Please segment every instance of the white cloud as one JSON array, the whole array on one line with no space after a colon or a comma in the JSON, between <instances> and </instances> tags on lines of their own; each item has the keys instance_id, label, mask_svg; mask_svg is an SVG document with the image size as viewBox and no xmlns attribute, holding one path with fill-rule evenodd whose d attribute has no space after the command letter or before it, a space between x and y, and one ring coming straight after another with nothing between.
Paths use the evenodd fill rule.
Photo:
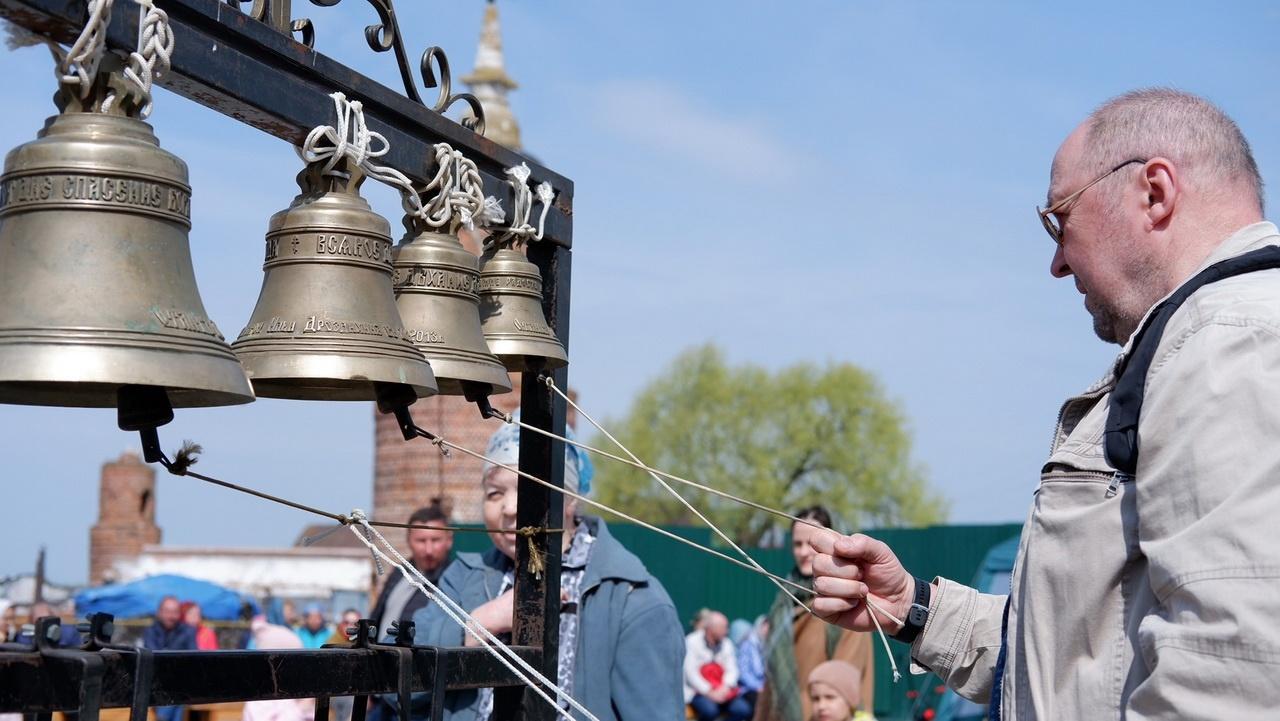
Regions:
<instances>
[{"instance_id":1,"label":"white cloud","mask_svg":"<svg viewBox=\"0 0 1280 721\"><path fill-rule=\"evenodd\" d=\"M611 132L663 153L684 158L713 172L742 180L752 180L764 184L781 184L795 181L810 173L816 164L812 158L776 137L760 122L721 111L671 85L657 81L627 80L611 82L597 88L593 94L594 111L598 122Z\"/></svg>"}]
</instances>

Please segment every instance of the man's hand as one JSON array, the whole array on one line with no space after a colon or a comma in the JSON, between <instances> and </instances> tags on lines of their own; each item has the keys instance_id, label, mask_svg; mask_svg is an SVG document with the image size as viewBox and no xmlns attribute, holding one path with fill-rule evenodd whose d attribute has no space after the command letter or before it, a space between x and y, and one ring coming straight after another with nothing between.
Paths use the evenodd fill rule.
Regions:
<instances>
[{"instance_id":1,"label":"man's hand","mask_svg":"<svg viewBox=\"0 0 1280 721\"><path fill-rule=\"evenodd\" d=\"M730 690L723 686L712 688L707 697L717 704L724 704L728 699Z\"/></svg>"},{"instance_id":2,"label":"man's hand","mask_svg":"<svg viewBox=\"0 0 1280 721\"><path fill-rule=\"evenodd\" d=\"M873 631L875 627L869 614L877 612L869 608L865 602L868 594L876 605L902 620L910 608L914 594L914 580L888 546L882 542L860 534L845 536L824 533L814 535L810 542L817 554L813 561L815 598L812 605L816 615L829 622L855 631ZM876 618L889 634L896 632L900 626L881 613Z\"/></svg>"}]
</instances>

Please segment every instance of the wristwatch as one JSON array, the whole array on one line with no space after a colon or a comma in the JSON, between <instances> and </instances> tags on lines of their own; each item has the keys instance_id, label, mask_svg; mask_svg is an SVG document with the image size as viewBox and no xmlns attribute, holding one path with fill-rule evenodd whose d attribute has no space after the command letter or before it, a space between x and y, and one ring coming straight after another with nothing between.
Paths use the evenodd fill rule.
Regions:
<instances>
[{"instance_id":1,"label":"wristwatch","mask_svg":"<svg viewBox=\"0 0 1280 721\"><path fill-rule=\"evenodd\" d=\"M904 626L891 636L896 640L909 644L913 642L923 629L928 619L931 591L930 584L918 578L914 578L915 584L915 591L912 604L904 620Z\"/></svg>"}]
</instances>

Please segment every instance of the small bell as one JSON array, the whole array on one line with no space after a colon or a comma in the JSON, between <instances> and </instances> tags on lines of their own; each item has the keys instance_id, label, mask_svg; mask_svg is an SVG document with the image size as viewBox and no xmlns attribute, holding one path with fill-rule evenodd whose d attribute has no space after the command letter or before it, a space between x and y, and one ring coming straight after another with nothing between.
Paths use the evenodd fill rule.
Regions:
<instances>
[{"instance_id":1,"label":"small bell","mask_svg":"<svg viewBox=\"0 0 1280 721\"><path fill-rule=\"evenodd\" d=\"M326 174L317 162L309 164L297 177L301 192L288 207L272 216L266 237L263 286L254 312L233 346L249 373L256 391L260 396L307 400L374 400L383 384L408 385L419 398L437 392L432 369L405 332L392 290L392 253L389 222L372 211L358 191L365 172L345 157Z\"/></svg>"},{"instance_id":2,"label":"small bell","mask_svg":"<svg viewBox=\"0 0 1280 721\"><path fill-rule=\"evenodd\" d=\"M87 96L64 91L58 98L62 113L49 119L37 139L9 152L0 181L0 403L115 408L122 387L158 389L174 407L218 406L251 402L254 396L241 366L202 304L194 274L189 245L191 191L185 162L160 147L150 125L128 114L138 109L119 75L120 61L108 53ZM124 95L109 114L101 110L104 95L114 89Z\"/></svg>"},{"instance_id":3,"label":"small bell","mask_svg":"<svg viewBox=\"0 0 1280 721\"><path fill-rule=\"evenodd\" d=\"M509 371L552 370L567 366L567 355L559 340L545 319L542 307L542 280L538 267L513 248L496 245L485 252L480 265L480 312L485 339L490 349L504 364Z\"/></svg>"},{"instance_id":4,"label":"small bell","mask_svg":"<svg viewBox=\"0 0 1280 721\"><path fill-rule=\"evenodd\" d=\"M509 392L513 387L505 369L486 344L479 314L479 274L477 258L465 249L456 235L432 230L416 219L406 218L405 223L408 233L394 252L394 287L400 312L412 340L430 362L442 394L475 396Z\"/></svg>"}]
</instances>

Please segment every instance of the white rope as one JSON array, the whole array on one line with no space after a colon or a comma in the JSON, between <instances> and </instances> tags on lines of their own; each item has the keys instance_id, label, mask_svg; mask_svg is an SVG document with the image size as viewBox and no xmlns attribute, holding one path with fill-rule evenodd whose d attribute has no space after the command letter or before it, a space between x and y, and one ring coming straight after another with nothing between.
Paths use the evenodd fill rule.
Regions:
<instances>
[{"instance_id":1,"label":"white rope","mask_svg":"<svg viewBox=\"0 0 1280 721\"><path fill-rule=\"evenodd\" d=\"M324 174L337 174L337 165L345 158L362 169L367 176L396 188L400 192L403 211L432 228L446 228L455 234L460 226L470 230L502 221L504 215L499 200L483 194L483 181L476 163L447 143L434 144L436 174L426 186L418 189L406 175L393 167L380 165L373 161L389 152L390 147L386 137L367 128L361 101L348 101L342 92L334 92L329 97L334 100L337 126L321 125L311 130L298 154L307 163L324 162ZM424 205L423 196L430 197Z\"/></svg>"},{"instance_id":2,"label":"white rope","mask_svg":"<svg viewBox=\"0 0 1280 721\"><path fill-rule=\"evenodd\" d=\"M490 214L495 205L486 205L486 199L483 193L483 183L476 164L460 151L453 149L448 143L436 143L435 148L438 173L422 192L437 191L425 205L427 215L426 222L433 227L441 227L449 223L451 231L455 231L458 224L470 229L475 229L477 220L488 206Z\"/></svg>"},{"instance_id":3,"label":"white rope","mask_svg":"<svg viewBox=\"0 0 1280 721\"><path fill-rule=\"evenodd\" d=\"M893 676L894 683L898 683L901 679L901 675L894 656L888 643L887 638L875 613L869 611L868 615L871 619L881 640L890 663ZM868 596L864 600L871 609L878 610L870 600Z\"/></svg>"},{"instance_id":4,"label":"white rope","mask_svg":"<svg viewBox=\"0 0 1280 721\"><path fill-rule=\"evenodd\" d=\"M650 477L657 482L752 566L759 571L768 573L758 562L735 542L720 528L686 499L673 487L655 473L649 472ZM593 417L571 400L556 387L550 376L546 376L548 387L561 396L581 415L636 463L643 465L638 457L596 421ZM794 602L811 614L814 613L811 607L802 601L780 582L770 577L770 581ZM515 420L512 415L507 414L502 418L507 423L525 427L524 423Z\"/></svg>"},{"instance_id":5,"label":"white rope","mask_svg":"<svg viewBox=\"0 0 1280 721\"><path fill-rule=\"evenodd\" d=\"M643 465L638 457L619 441L565 393L556 386L552 377L548 375L545 379L545 384L579 414L585 418L596 428L638 464ZM900 680L901 675L877 615L881 614L903 626L902 622L879 606L867 596L864 600L870 610L868 614L872 621L888 655L895 683ZM654 472L650 471L649 475L678 499L701 519L725 541L760 571L765 571L759 564L733 542L717 527ZM798 599L779 582L771 578L774 584L808 612L816 616L813 610ZM508 415L503 419L510 423L517 423L521 426L541 431L535 427L525 425Z\"/></svg>"},{"instance_id":6,"label":"white rope","mask_svg":"<svg viewBox=\"0 0 1280 721\"><path fill-rule=\"evenodd\" d=\"M507 168L503 171L508 177L506 181L513 191L513 205L511 219L507 226L499 229L500 233L487 241L486 246L512 241L517 245L530 239L541 240L544 234L546 217L555 194L551 185L546 182L540 183L534 192L529 189L528 182L531 172L527 164L522 162L520 165ZM543 205L536 228L529 221L536 191L537 201Z\"/></svg>"},{"instance_id":7,"label":"white rope","mask_svg":"<svg viewBox=\"0 0 1280 721\"><path fill-rule=\"evenodd\" d=\"M452 442L438 435L434 435L427 439L443 452L447 449L454 449L464 454L508 471L548 489L647 529L677 542L718 558L757 574L765 576L810 593L811 589L787 579L756 568L745 562L681 536L575 492L552 484L533 475ZM560 437L544 433L553 438Z\"/></svg>"},{"instance_id":8,"label":"white rope","mask_svg":"<svg viewBox=\"0 0 1280 721\"><path fill-rule=\"evenodd\" d=\"M79 85L79 98L87 98L94 82L98 67L105 52L105 35L110 16L113 0L87 0L88 17L85 25L80 34L59 63L58 72L60 82L70 85Z\"/></svg>"},{"instance_id":9,"label":"white rope","mask_svg":"<svg viewBox=\"0 0 1280 721\"><path fill-rule=\"evenodd\" d=\"M574 721L573 716L532 680L533 678L552 689L574 709L591 721L599 721L598 718L498 639L456 602L445 594L410 563L370 524L362 511L356 508L350 515L352 533L375 554L398 568L412 584L429 599L438 604L448 617L485 648L509 670L556 710L558 714L570 721ZM370 533L391 553L390 557L367 538ZM363 536L354 524L359 524L364 530Z\"/></svg>"},{"instance_id":10,"label":"white rope","mask_svg":"<svg viewBox=\"0 0 1280 721\"><path fill-rule=\"evenodd\" d=\"M349 159L353 165L363 166L371 159L384 155L390 148L384 136L369 130L366 124L361 101L348 101L343 93L335 92L329 96L334 102L337 126L323 125L317 126L310 131L298 153L307 164L323 162L322 173L335 175L337 166L343 159ZM375 149L373 145L375 140L382 145Z\"/></svg>"},{"instance_id":11,"label":"white rope","mask_svg":"<svg viewBox=\"0 0 1280 721\"><path fill-rule=\"evenodd\" d=\"M175 46L174 36L168 22L168 13L154 6L154 0L136 0L140 10L139 35L136 50L130 54L130 63L123 71L124 77L138 87L145 102L139 112L142 119L149 117L153 106L151 92L153 80L171 67L171 56ZM102 104L104 112L109 111L116 100L115 92L110 92Z\"/></svg>"}]
</instances>

